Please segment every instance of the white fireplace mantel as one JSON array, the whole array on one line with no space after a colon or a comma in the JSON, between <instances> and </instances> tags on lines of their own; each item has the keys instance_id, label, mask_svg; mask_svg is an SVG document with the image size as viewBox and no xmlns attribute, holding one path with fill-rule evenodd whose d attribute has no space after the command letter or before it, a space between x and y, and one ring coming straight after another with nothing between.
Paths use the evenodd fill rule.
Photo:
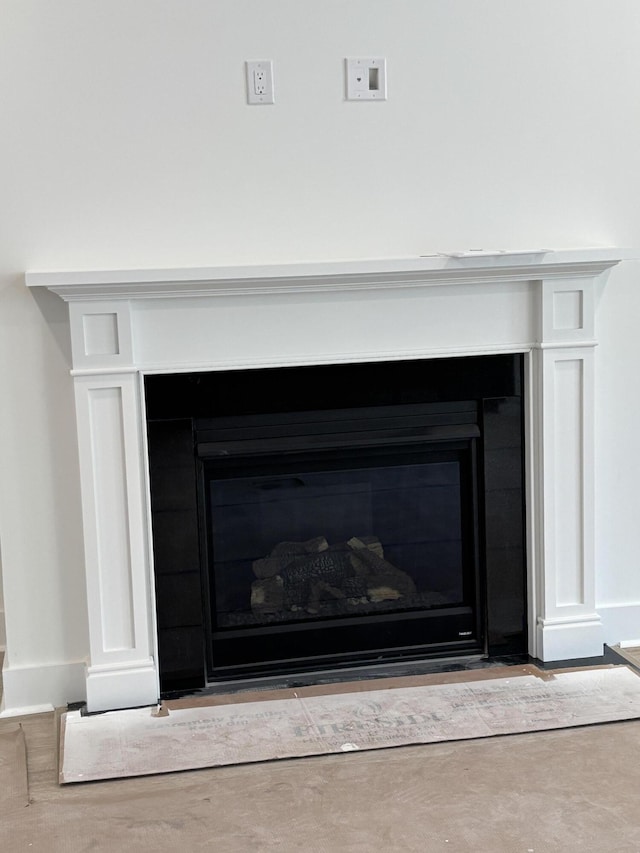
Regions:
<instances>
[{"instance_id":1,"label":"white fireplace mantel","mask_svg":"<svg viewBox=\"0 0 640 853\"><path fill-rule=\"evenodd\" d=\"M579 249L558 251L472 252L414 258L194 269L27 273L28 287L47 287L69 303L81 479L90 642L86 676L89 711L155 703L159 693L143 381L144 374L443 357L512 352L526 353L528 587L529 653L545 661L601 655L603 634L595 599L593 493L596 281L628 254L616 249Z\"/></svg>"}]
</instances>

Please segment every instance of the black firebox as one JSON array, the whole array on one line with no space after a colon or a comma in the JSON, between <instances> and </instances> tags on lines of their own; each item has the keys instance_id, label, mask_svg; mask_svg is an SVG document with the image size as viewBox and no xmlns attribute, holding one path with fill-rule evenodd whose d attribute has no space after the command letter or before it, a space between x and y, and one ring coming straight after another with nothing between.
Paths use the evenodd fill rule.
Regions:
<instances>
[{"instance_id":1,"label":"black firebox","mask_svg":"<svg viewBox=\"0 0 640 853\"><path fill-rule=\"evenodd\" d=\"M160 666L163 690L200 687L208 682L394 660L491 653L511 654L526 652L522 382L522 357L504 356L224 372L146 377L146 389Z\"/></svg>"}]
</instances>

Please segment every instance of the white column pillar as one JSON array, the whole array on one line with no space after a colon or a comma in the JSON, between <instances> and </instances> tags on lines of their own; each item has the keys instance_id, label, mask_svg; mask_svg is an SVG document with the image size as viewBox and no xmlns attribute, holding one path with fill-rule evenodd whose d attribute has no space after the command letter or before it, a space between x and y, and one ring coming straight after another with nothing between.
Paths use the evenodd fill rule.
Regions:
<instances>
[{"instance_id":1,"label":"white column pillar","mask_svg":"<svg viewBox=\"0 0 640 853\"><path fill-rule=\"evenodd\" d=\"M600 656L603 649L602 624L595 606L594 541L594 361L596 341L594 335L594 279L586 278L546 280L537 283L540 325L538 347L534 354L533 436L535 507L533 562L536 598L536 657L546 661Z\"/></svg>"},{"instance_id":2,"label":"white column pillar","mask_svg":"<svg viewBox=\"0 0 640 853\"><path fill-rule=\"evenodd\" d=\"M155 703L159 695L157 668L154 659L154 609L152 602L148 528L147 494L144 461L146 457L139 376L132 368L128 304L107 311L98 303L71 305L75 392L81 478L90 644L90 658L87 668L87 704L89 712Z\"/></svg>"}]
</instances>

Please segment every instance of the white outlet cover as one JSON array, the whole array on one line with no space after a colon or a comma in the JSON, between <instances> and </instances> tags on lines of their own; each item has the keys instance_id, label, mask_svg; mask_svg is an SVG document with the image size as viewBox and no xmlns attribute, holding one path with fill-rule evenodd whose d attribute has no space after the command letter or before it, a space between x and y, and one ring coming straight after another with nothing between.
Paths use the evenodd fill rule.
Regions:
<instances>
[{"instance_id":1,"label":"white outlet cover","mask_svg":"<svg viewBox=\"0 0 640 853\"><path fill-rule=\"evenodd\" d=\"M245 62L246 71L247 103L252 105L261 104L272 104L275 102L274 95L274 83L273 64L272 60L258 60ZM256 83L259 79L261 84Z\"/></svg>"},{"instance_id":2,"label":"white outlet cover","mask_svg":"<svg viewBox=\"0 0 640 853\"><path fill-rule=\"evenodd\" d=\"M387 100L387 86L386 59L382 57L375 57L371 58L345 58L346 94L346 100Z\"/></svg>"}]
</instances>

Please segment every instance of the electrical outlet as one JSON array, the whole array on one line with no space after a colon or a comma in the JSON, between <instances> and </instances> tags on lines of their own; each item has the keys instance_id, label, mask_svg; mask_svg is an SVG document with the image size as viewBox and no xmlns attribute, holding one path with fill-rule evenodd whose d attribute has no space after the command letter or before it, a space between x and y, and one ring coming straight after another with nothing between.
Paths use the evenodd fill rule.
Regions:
<instances>
[{"instance_id":1,"label":"electrical outlet","mask_svg":"<svg viewBox=\"0 0 640 853\"><path fill-rule=\"evenodd\" d=\"M247 102L250 104L274 104L273 65L271 60L263 60L259 61L246 61Z\"/></svg>"},{"instance_id":2,"label":"electrical outlet","mask_svg":"<svg viewBox=\"0 0 640 853\"><path fill-rule=\"evenodd\" d=\"M345 60L346 84L346 100L387 100L386 59L378 56L378 58L349 58Z\"/></svg>"},{"instance_id":3,"label":"electrical outlet","mask_svg":"<svg viewBox=\"0 0 640 853\"><path fill-rule=\"evenodd\" d=\"M264 95L266 91L266 74L264 70L255 69L253 75L254 91L256 95Z\"/></svg>"}]
</instances>

